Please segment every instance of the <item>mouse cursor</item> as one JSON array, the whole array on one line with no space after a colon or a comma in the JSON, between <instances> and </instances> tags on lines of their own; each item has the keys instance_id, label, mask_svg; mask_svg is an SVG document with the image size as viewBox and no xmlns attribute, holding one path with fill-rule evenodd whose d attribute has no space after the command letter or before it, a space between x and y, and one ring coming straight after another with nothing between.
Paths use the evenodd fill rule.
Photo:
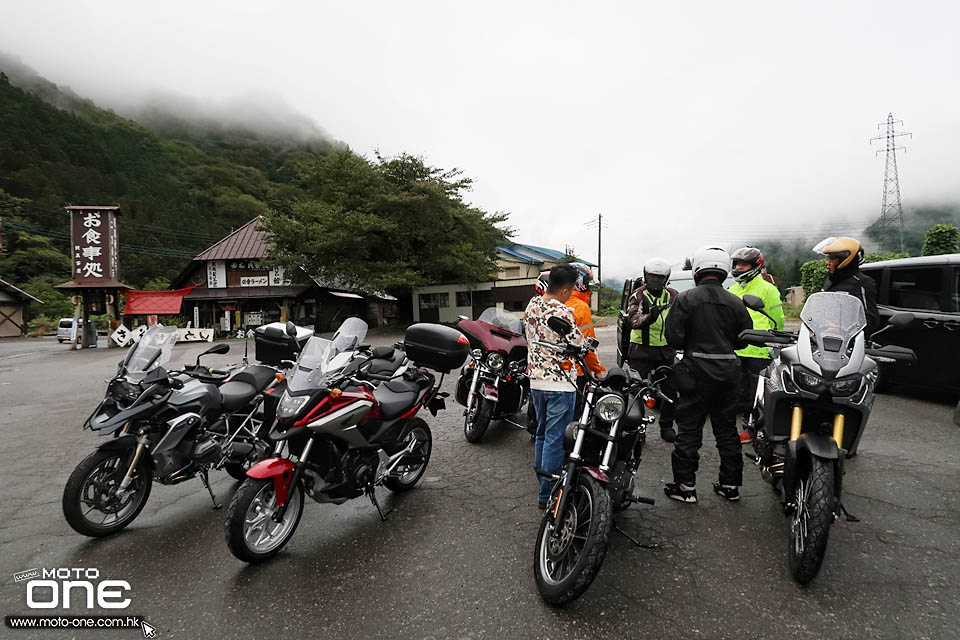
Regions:
<instances>
[{"instance_id":1,"label":"mouse cursor","mask_svg":"<svg viewBox=\"0 0 960 640\"><path fill-rule=\"evenodd\" d=\"M157 637L157 629L145 621L141 621L142 631L145 638L151 639Z\"/></svg>"}]
</instances>

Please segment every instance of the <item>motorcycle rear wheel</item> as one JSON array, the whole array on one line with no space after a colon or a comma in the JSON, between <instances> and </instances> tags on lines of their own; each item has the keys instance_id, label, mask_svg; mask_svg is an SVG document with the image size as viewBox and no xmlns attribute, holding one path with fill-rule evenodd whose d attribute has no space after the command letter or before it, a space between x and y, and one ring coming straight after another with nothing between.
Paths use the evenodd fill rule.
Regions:
<instances>
[{"instance_id":1,"label":"motorcycle rear wheel","mask_svg":"<svg viewBox=\"0 0 960 640\"><path fill-rule=\"evenodd\" d=\"M428 425L422 420L418 418L411 421L411 425L407 430L407 434L403 442L405 446L409 444L411 438L414 438L420 442L419 449L425 457L425 461L415 465L407 465L407 469L402 475L384 479L383 484L391 491L395 493L401 493L412 489L418 482L424 474L430 459L432 448L432 435Z\"/></svg>"},{"instance_id":2,"label":"motorcycle rear wheel","mask_svg":"<svg viewBox=\"0 0 960 640\"><path fill-rule=\"evenodd\" d=\"M133 493L118 501L115 496L118 487L127 470L133 450L98 450L89 455L76 466L65 486L62 501L62 508L67 523L78 533L92 537L100 537L117 533L131 523L141 512L149 497L152 485L151 472L146 460L142 457L135 468L130 487ZM96 511L105 516L97 522L89 516Z\"/></svg>"},{"instance_id":3,"label":"motorcycle rear wheel","mask_svg":"<svg viewBox=\"0 0 960 640\"><path fill-rule=\"evenodd\" d=\"M475 412L471 412L468 408L464 423L464 434L465 438L468 442L475 443L479 442L485 433L491 421L493 412L493 403L489 400L478 396L474 401L479 403Z\"/></svg>"},{"instance_id":4,"label":"motorcycle rear wheel","mask_svg":"<svg viewBox=\"0 0 960 640\"><path fill-rule=\"evenodd\" d=\"M789 567L794 580L802 585L806 585L816 577L824 559L831 526L834 518L835 498L833 493L834 485L834 467L830 461L811 456L811 464L807 477L799 479L795 497L797 508L791 522L789 552Z\"/></svg>"},{"instance_id":5,"label":"motorcycle rear wheel","mask_svg":"<svg viewBox=\"0 0 960 640\"><path fill-rule=\"evenodd\" d=\"M289 541L298 526L303 510L304 495L300 485L291 488L288 497L288 506L282 522L273 522L272 515L277 508L274 478L259 479L246 478L231 500L224 525L227 546L238 559L251 563L263 561L276 555Z\"/></svg>"},{"instance_id":6,"label":"motorcycle rear wheel","mask_svg":"<svg viewBox=\"0 0 960 640\"><path fill-rule=\"evenodd\" d=\"M610 498L606 488L587 473L581 473L576 484L558 537L553 537L549 525L551 513L549 507L541 523L535 548L534 568L535 580L539 594L547 602L554 605L565 605L584 593L597 575L606 553L613 524L613 516Z\"/></svg>"}]
</instances>

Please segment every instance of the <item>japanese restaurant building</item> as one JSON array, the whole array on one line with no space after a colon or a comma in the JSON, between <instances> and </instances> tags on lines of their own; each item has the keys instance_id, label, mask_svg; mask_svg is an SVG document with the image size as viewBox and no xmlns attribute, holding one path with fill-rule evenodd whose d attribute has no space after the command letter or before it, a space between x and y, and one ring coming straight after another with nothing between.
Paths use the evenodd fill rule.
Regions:
<instances>
[{"instance_id":1,"label":"japanese restaurant building","mask_svg":"<svg viewBox=\"0 0 960 640\"><path fill-rule=\"evenodd\" d=\"M301 325L311 326L319 333L334 331L346 317L361 316L372 328L387 322L397 315L396 299L386 295L372 296L326 284L297 273L298 278L292 278L280 267L269 267L264 263L268 255L267 233L259 227L262 218L257 217L199 254L172 284L173 288L193 287L183 298L182 315L196 327L214 327L219 335L234 333L239 329L251 329L270 322L291 320Z\"/></svg>"}]
</instances>

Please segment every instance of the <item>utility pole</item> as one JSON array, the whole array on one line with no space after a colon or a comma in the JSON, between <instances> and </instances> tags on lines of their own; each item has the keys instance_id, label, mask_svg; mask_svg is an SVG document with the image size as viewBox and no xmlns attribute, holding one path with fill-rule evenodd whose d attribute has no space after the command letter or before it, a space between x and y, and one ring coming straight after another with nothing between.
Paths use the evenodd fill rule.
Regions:
<instances>
[{"instance_id":1,"label":"utility pole","mask_svg":"<svg viewBox=\"0 0 960 640\"><path fill-rule=\"evenodd\" d=\"M878 130L886 125L886 133L871 139L871 143L877 140L885 140L886 148L881 150L877 150L875 154L886 153L881 214L879 224L880 228L881 250L889 251L889 233L894 229L898 230L900 251L904 252L903 231L903 218L896 157L896 151L901 150L906 151L906 147L896 145L896 138L904 136L913 137L911 133L896 131L896 125L902 125L902 120L894 120L891 112L885 121L878 124Z\"/></svg>"},{"instance_id":2,"label":"utility pole","mask_svg":"<svg viewBox=\"0 0 960 640\"><path fill-rule=\"evenodd\" d=\"M606 227L606 223L603 222L602 213L598 213L596 218L586 223L587 228L597 228L598 237L597 279L600 284L600 287L597 292L597 307L599 311L601 305L602 281L601 274L602 252L602 230Z\"/></svg>"}]
</instances>

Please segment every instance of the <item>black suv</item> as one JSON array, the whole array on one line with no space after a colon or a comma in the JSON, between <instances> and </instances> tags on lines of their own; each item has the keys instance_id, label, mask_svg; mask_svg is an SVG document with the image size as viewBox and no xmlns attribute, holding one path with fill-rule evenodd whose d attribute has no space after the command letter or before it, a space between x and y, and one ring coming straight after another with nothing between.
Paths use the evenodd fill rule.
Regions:
<instances>
[{"instance_id":1,"label":"black suv","mask_svg":"<svg viewBox=\"0 0 960 640\"><path fill-rule=\"evenodd\" d=\"M943 255L892 260L862 265L861 270L875 280L878 292L877 301L883 321L898 311L908 311L914 314L915 320L905 329L891 328L878 337L878 342L906 347L914 350L919 361L915 364L898 363L882 369L883 384L894 383L899 385L953 392L960 392L960 288L960 254Z\"/></svg>"}]
</instances>

